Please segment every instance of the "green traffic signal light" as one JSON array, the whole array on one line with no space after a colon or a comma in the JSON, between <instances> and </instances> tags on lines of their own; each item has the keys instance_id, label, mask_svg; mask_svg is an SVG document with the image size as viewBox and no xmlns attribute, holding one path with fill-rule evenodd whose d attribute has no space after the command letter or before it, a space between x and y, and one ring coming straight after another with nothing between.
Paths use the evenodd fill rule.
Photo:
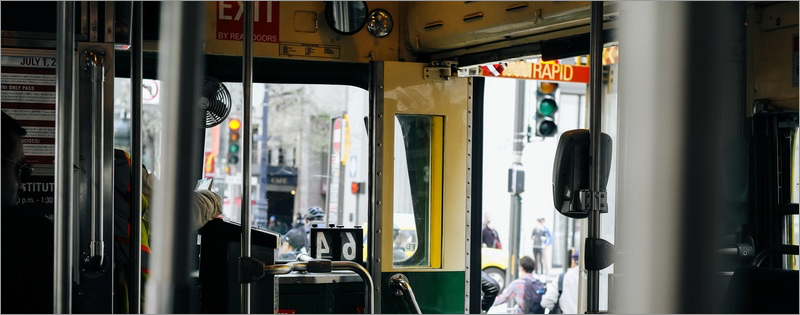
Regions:
<instances>
[{"instance_id":1,"label":"green traffic signal light","mask_svg":"<svg viewBox=\"0 0 800 315\"><path fill-rule=\"evenodd\" d=\"M229 152L233 153L237 153L239 150L239 145L237 144L233 144L232 142L229 147Z\"/></svg>"},{"instance_id":2,"label":"green traffic signal light","mask_svg":"<svg viewBox=\"0 0 800 315\"><path fill-rule=\"evenodd\" d=\"M555 100L551 98L545 98L539 103L538 110L541 115L550 116L554 114L558 109L558 107Z\"/></svg>"},{"instance_id":3,"label":"green traffic signal light","mask_svg":"<svg viewBox=\"0 0 800 315\"><path fill-rule=\"evenodd\" d=\"M538 123L537 127L537 135L544 137L549 137L554 135L557 131L557 128L556 123L550 120L543 120Z\"/></svg>"}]
</instances>

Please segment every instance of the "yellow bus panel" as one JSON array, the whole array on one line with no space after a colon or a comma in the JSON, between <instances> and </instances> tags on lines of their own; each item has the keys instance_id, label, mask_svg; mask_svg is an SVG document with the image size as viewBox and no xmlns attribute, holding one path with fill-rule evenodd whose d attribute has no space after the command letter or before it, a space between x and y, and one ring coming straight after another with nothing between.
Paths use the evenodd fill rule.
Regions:
<instances>
[{"instance_id":1,"label":"yellow bus panel","mask_svg":"<svg viewBox=\"0 0 800 315\"><path fill-rule=\"evenodd\" d=\"M368 62L372 60L398 60L398 51L402 22L398 2L367 2L367 12L380 8L390 13L394 20L394 27L390 34L382 38L373 37L364 27L354 35L341 35L336 33L328 26L325 16L325 1L256 1L253 31L254 38L253 51L254 57L260 57L347 62ZM244 16L239 1L207 1L204 50L206 54L219 55L242 55L241 26Z\"/></svg>"}]
</instances>

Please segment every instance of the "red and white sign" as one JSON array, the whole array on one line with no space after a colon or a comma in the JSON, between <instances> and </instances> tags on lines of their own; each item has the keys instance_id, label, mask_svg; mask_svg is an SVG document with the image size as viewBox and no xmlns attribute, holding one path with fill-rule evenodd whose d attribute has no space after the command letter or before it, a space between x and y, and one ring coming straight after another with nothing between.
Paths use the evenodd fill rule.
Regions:
<instances>
[{"instance_id":1,"label":"red and white sign","mask_svg":"<svg viewBox=\"0 0 800 315\"><path fill-rule=\"evenodd\" d=\"M159 86L159 81L155 80L145 79L142 82L142 100L143 104L149 104L158 105L160 101Z\"/></svg>"},{"instance_id":2,"label":"red and white sign","mask_svg":"<svg viewBox=\"0 0 800 315\"><path fill-rule=\"evenodd\" d=\"M497 64L480 66L481 70L483 76L492 76L494 77L499 76L503 73L505 69L506 63L499 63Z\"/></svg>"},{"instance_id":3,"label":"red and white sign","mask_svg":"<svg viewBox=\"0 0 800 315\"><path fill-rule=\"evenodd\" d=\"M332 141L333 153L338 155L341 151L341 130L342 120L337 118L334 122L333 131L332 133L333 137Z\"/></svg>"},{"instance_id":4,"label":"red and white sign","mask_svg":"<svg viewBox=\"0 0 800 315\"><path fill-rule=\"evenodd\" d=\"M241 41L243 37L244 1L217 1L216 24L216 39L221 40L228 40ZM279 3L276 1L255 1L254 7L253 42L260 42L279 43Z\"/></svg>"}]
</instances>

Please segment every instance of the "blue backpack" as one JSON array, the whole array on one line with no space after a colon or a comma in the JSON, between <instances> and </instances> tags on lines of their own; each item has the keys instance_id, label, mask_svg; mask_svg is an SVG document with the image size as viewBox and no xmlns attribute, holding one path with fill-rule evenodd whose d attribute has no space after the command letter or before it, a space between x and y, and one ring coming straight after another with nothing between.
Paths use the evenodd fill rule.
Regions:
<instances>
[{"instance_id":1,"label":"blue backpack","mask_svg":"<svg viewBox=\"0 0 800 315\"><path fill-rule=\"evenodd\" d=\"M537 279L525 278L524 304L523 313L528 314L544 314L544 308L540 304L542 297L546 292L547 288L545 283Z\"/></svg>"}]
</instances>

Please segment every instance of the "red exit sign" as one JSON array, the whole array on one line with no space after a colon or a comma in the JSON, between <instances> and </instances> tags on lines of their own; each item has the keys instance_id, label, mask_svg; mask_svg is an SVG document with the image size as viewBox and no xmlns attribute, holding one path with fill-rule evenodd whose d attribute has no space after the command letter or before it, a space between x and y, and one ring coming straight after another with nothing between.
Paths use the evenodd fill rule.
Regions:
<instances>
[{"instance_id":1,"label":"red exit sign","mask_svg":"<svg viewBox=\"0 0 800 315\"><path fill-rule=\"evenodd\" d=\"M241 41L243 37L244 1L217 1L216 28L216 39L221 40L228 40ZM260 42L279 43L279 3L276 1L254 1L254 9L253 38L254 42Z\"/></svg>"}]
</instances>

